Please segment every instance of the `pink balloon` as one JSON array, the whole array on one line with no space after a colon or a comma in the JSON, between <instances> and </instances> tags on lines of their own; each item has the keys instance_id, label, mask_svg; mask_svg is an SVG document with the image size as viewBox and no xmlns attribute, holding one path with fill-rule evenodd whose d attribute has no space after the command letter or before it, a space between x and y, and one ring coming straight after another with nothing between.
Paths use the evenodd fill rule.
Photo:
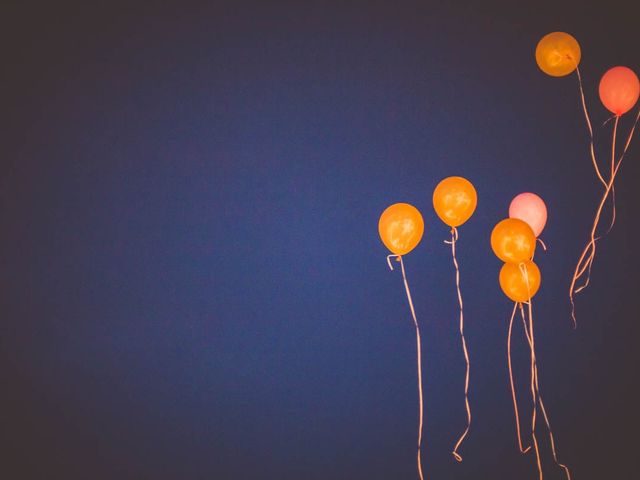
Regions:
<instances>
[{"instance_id":1,"label":"pink balloon","mask_svg":"<svg viewBox=\"0 0 640 480\"><path fill-rule=\"evenodd\" d=\"M519 219L525 221L532 229L536 237L540 235L544 228L547 220L547 209L543 200L536 194L527 192L517 195L512 201L509 208L509 217Z\"/></svg>"}]
</instances>

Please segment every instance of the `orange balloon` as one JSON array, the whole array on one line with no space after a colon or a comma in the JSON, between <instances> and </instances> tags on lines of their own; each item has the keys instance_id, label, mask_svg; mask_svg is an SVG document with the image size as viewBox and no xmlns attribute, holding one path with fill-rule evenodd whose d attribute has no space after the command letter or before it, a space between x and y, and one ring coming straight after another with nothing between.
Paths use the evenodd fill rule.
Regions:
<instances>
[{"instance_id":1,"label":"orange balloon","mask_svg":"<svg viewBox=\"0 0 640 480\"><path fill-rule=\"evenodd\" d=\"M379 234L381 239L384 244L393 254L400 255L404 255L412 250L419 244L424 232L424 223L421 213L413 206L406 203L397 203L388 207L381 215L379 221Z\"/></svg>"},{"instance_id":2,"label":"orange balloon","mask_svg":"<svg viewBox=\"0 0 640 480\"><path fill-rule=\"evenodd\" d=\"M499 275L499 282L502 289L507 297L516 302L526 302L533 298L539 289L541 284L541 274L539 269L533 261L528 261L520 264L510 263L505 263L502 268Z\"/></svg>"},{"instance_id":3,"label":"orange balloon","mask_svg":"<svg viewBox=\"0 0 640 480\"><path fill-rule=\"evenodd\" d=\"M602 102L606 108L616 115L619 116L630 110L636 103L640 95L640 82L633 70L623 66L618 66L612 68L605 73L602 78L599 85L599 95Z\"/></svg>"},{"instance_id":4,"label":"orange balloon","mask_svg":"<svg viewBox=\"0 0 640 480\"><path fill-rule=\"evenodd\" d=\"M433 205L436 212L440 219L447 225L451 227L456 227L461 225L467 221L475 211L477 204L477 194L473 185L466 178L455 176L443 179L436 187L433 194Z\"/></svg>"},{"instance_id":5,"label":"orange balloon","mask_svg":"<svg viewBox=\"0 0 640 480\"><path fill-rule=\"evenodd\" d=\"M514 218L507 218L498 223L494 228L491 235L491 245L494 252L502 261L509 263L516 263L525 262L531 259L535 251L536 243L536 238L532 229L525 221Z\"/></svg>"},{"instance_id":6,"label":"orange balloon","mask_svg":"<svg viewBox=\"0 0 640 480\"><path fill-rule=\"evenodd\" d=\"M580 62L581 56L581 50L579 45L575 38L567 33L563 32L554 32L546 35L540 40L536 48L535 56L537 64L542 71L550 76L559 77L565 76L571 73L576 69Z\"/></svg>"}]
</instances>

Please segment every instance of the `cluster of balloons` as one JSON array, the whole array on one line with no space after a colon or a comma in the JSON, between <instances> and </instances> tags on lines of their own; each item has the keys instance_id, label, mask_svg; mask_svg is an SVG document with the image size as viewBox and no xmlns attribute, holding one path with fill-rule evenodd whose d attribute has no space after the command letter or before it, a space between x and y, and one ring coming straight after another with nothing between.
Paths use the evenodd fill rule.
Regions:
<instances>
[{"instance_id":1,"label":"cluster of balloons","mask_svg":"<svg viewBox=\"0 0 640 480\"><path fill-rule=\"evenodd\" d=\"M516 196L510 203L508 217L497 224L491 233L490 244L496 256L504 262L499 275L499 283L505 295L515 303L508 335L509 367L518 431L518 440L521 445L519 416L511 368L510 345L514 316L519 305L522 314L525 332L531 348L532 368L532 390L534 405L532 432L540 472L540 458L535 437L535 427L536 403L542 405L544 416L550 431L548 420L537 385L537 370L533 341L533 323L531 307L531 300L540 288L541 274L533 259L537 243L543 243L539 238L547 222L547 209L544 201L537 194L526 192ZM460 311L460 332L463 351L467 366L465 381L465 403L467 414L467 426L454 447L453 454L457 461L462 461L458 449L468 433L471 425L471 410L468 397L470 370L470 363L464 333L464 319L459 267L456 255L456 243L458 239L458 228L472 216L477 206L477 193L471 182L461 177L447 177L439 183L433 192L433 206L437 215L451 230L451 240L447 241L451 246ZM423 479L420 453L422 434L423 406L420 333L402 258L419 244L424 234L424 219L417 208L407 203L396 203L385 209L379 220L378 227L380 238L391 253L387 260L394 257L400 262L408 300L416 329L418 364L418 383L420 406L418 437L418 475ZM528 327L523 307L525 303L529 305L529 323Z\"/></svg>"},{"instance_id":2,"label":"cluster of balloons","mask_svg":"<svg viewBox=\"0 0 640 480\"><path fill-rule=\"evenodd\" d=\"M381 240L393 255L402 256L412 251L420 242L424 233L424 220L418 209L412 205L405 203L397 203L386 208L380 217L378 227ZM477 192L471 183L465 177L447 177L439 183L433 192L433 206L438 217L448 226L455 228L466 222L473 214L477 205Z\"/></svg>"},{"instance_id":3,"label":"cluster of balloons","mask_svg":"<svg viewBox=\"0 0 640 480\"><path fill-rule=\"evenodd\" d=\"M451 230L451 241L447 241L451 246L460 312L459 326L464 356L467 365L464 386L465 404L467 415L467 426L455 445L452 453L456 460L463 461L457 450L469 432L471 421L471 410L468 397L470 373L470 362L464 334L464 321L462 296L460 288L460 275L458 262L456 256L456 243L458 239L457 227L465 223L473 214L477 205L477 194L475 188L467 179L455 176L446 178L439 183L433 192L433 206L437 215ZM390 259L394 257L401 265L406 294L416 330L419 402L418 449L417 458L419 478L423 479L421 460L421 451L423 408L420 332L407 279L402 257L412 251L420 242L424 233L424 220L418 209L408 203L396 203L385 209L379 220L378 229L381 240L391 253L388 257L389 267L393 269Z\"/></svg>"},{"instance_id":4,"label":"cluster of balloons","mask_svg":"<svg viewBox=\"0 0 640 480\"><path fill-rule=\"evenodd\" d=\"M554 77L565 77L575 71L579 73L578 65L581 59L581 49L576 39L568 33L562 32L553 32L544 36L537 45L535 55L538 66L545 73ZM602 103L608 110L618 117L632 109L640 96L640 81L633 70L625 66L615 66L606 71L601 78L599 85L599 96Z\"/></svg>"},{"instance_id":5,"label":"cluster of balloons","mask_svg":"<svg viewBox=\"0 0 640 480\"><path fill-rule=\"evenodd\" d=\"M528 302L539 290L541 282L541 272L533 260L538 237L544 228L547 218L547 210L544 201L536 193L521 193L513 199L509 208L509 217L499 222L494 228L491 235L491 244L493 251L498 258L504 262L499 275L499 283L506 296L515 302Z\"/></svg>"},{"instance_id":6,"label":"cluster of balloons","mask_svg":"<svg viewBox=\"0 0 640 480\"><path fill-rule=\"evenodd\" d=\"M531 352L531 388L532 400L531 439L537 459L539 478L543 478L540 454L536 437L536 420L539 409L548 429L554 461L565 470L567 478L571 478L569 469L558 461L551 427L538 385L538 370L536 362L532 300L541 286L541 271L533 260L538 242L545 247L540 237L547 222L547 209L544 201L536 194L527 192L516 196L510 204L507 217L492 228L490 240L492 250L503 263L498 279L502 291L514 304L507 339L508 361L520 451L525 454L531 447L524 449L522 445L518 407L511 365L511 337L516 311L520 309L524 332ZM590 238L578 262L570 287L570 300L573 308L573 295L588 285L596 248L598 226L603 208L609 196L613 197L613 223L615 219L615 195L614 182L640 117L639 111L621 155L616 157L616 134L620 117L633 108L640 96L640 82L636 74L628 67L618 65L604 72L599 84L600 101L614 116L609 174L605 176L595 154L593 129L587 106L579 67L582 53L577 40L565 32L554 32L542 37L535 50L536 62L542 71L553 77L564 77L576 71L582 104L590 138L590 153L595 173L605 190L595 216ZM408 203L396 203L385 209L379 220L378 229L381 240L391 253L387 258L389 267L394 270L390 259L394 258L400 263L407 297L416 330L419 402L419 415L417 460L419 477L423 479L421 456L423 405L420 331L404 267L403 256L414 250L424 236L424 220L418 209ZM470 362L464 335L463 301L460 286L460 270L456 255L458 228L472 216L477 206L477 193L471 182L461 177L447 177L439 183L433 192L433 206L437 215L451 230L450 244L459 304L459 326L464 356L467 366L465 380L465 403L467 414L467 427L455 445L452 453L459 462L463 459L457 452L471 425L471 411L468 396L470 373ZM585 284L576 288L576 282L585 277Z\"/></svg>"},{"instance_id":7,"label":"cluster of balloons","mask_svg":"<svg viewBox=\"0 0 640 480\"><path fill-rule=\"evenodd\" d=\"M532 300L541 286L541 272L533 259L538 242L545 246L539 237L547 223L547 209L543 200L537 194L526 192L518 195L513 199L509 207L509 216L494 227L491 236L491 246L496 256L504 262L499 274L499 284L505 295L515 303L509 324L507 338L507 356L511 391L513 400L518 443L521 454L527 453L532 447L523 448L520 430L519 410L512 368L511 353L511 339L516 311L520 310L525 335L530 348L531 368L531 393L533 406L531 420L531 440L534 450L540 479L544 478L540 452L536 434L537 414L540 409L549 434L553 457L557 465L565 471L568 480L571 480L570 469L558 461L551 425L540 392L535 347ZM528 318L524 308L527 304Z\"/></svg>"},{"instance_id":8,"label":"cluster of balloons","mask_svg":"<svg viewBox=\"0 0 640 480\"><path fill-rule=\"evenodd\" d=\"M537 63L541 70L550 76L559 77L568 75L575 71L577 75L582 104L590 138L590 154L595 173L604 189L600 202L595 213L589 239L580 256L574 271L569 290L574 328L576 324L574 296L588 286L596 252L596 244L602 235L598 236L598 229L602 212L609 197L613 200L612 218L607 234L615 222L615 191L614 182L631 141L640 116L640 109L630 130L623 152L616 157L616 140L618 127L621 116L630 111L636 104L640 96L640 80L633 70L625 66L615 66L606 71L600 79L598 92L602 105L612 113L614 118L612 136L609 172L605 175L595 153L593 129L586 102L579 67L581 56L580 46L574 37L564 32L553 32L544 36L538 43L535 54Z\"/></svg>"}]
</instances>

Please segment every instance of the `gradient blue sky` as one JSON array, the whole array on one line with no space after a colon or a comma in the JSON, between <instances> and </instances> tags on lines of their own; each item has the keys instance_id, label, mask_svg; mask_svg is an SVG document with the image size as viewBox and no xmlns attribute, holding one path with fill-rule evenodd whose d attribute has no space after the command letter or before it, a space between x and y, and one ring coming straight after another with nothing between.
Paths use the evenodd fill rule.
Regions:
<instances>
[{"instance_id":1,"label":"gradient blue sky","mask_svg":"<svg viewBox=\"0 0 640 480\"><path fill-rule=\"evenodd\" d=\"M574 264L587 235L600 190L592 169L575 76L555 80L539 72L532 53L541 35L556 30L570 31L582 44L585 85L602 153L607 151L611 124L596 95L599 76L618 63L640 70L633 2L568 3L502 8L490 3L402 2L194 3L169 1L131 5L112 3L2 2L3 114L0 207L0 434L4 444L0 476L15 479L415 479L415 434L417 415L414 332L399 272L389 272L376 226L381 211L392 202L409 201L422 211L426 224L424 241L405 260L423 336L426 411L424 465L430 479L535 479L534 459L517 453L506 365L506 328L511 306L496 285L500 264L489 248L490 228L505 216L512 196L530 190L546 199L550 219L543 236L551 249L538 257L544 284L534 303L541 386L555 429L560 455L579 479L629 478L637 463L633 435L640 425L637 409L638 268L640 141L637 137L618 181L618 224L600 247L591 288L578 298L578 331L571 330L567 291ZM459 256L472 367L471 401L475 420L458 465L449 454L465 423L462 391L464 368L457 329L457 308L447 232L431 208L431 194L437 182L448 175L464 175L476 185L480 201L474 217L460 229ZM524 342L518 338L515 361L525 407L527 364ZM543 440L543 456L548 479L562 478Z\"/></svg>"}]
</instances>

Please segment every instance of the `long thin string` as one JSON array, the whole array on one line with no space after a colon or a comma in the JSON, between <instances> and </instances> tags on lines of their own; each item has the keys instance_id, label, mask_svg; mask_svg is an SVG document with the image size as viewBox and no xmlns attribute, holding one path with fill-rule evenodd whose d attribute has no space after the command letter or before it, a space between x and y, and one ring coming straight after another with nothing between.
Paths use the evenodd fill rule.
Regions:
<instances>
[{"instance_id":1,"label":"long thin string","mask_svg":"<svg viewBox=\"0 0 640 480\"><path fill-rule=\"evenodd\" d=\"M622 158L626 153L630 144L634 132L639 120L640 120L640 109L639 109L635 120L631 130L624 147L623 153L619 161L620 163L622 160Z\"/></svg>"},{"instance_id":2,"label":"long thin string","mask_svg":"<svg viewBox=\"0 0 640 480\"><path fill-rule=\"evenodd\" d=\"M616 159L615 155L616 145L616 132L620 116L616 116L614 127L612 147L612 153L610 163L610 178L613 178L615 170ZM612 216L610 224L605 235L609 233L615 224L617 215L615 186L612 181L611 191L612 207Z\"/></svg>"},{"instance_id":3,"label":"long thin string","mask_svg":"<svg viewBox=\"0 0 640 480\"><path fill-rule=\"evenodd\" d=\"M420 480L424 480L422 468L421 455L422 436L423 424L423 401L422 378L421 338L420 331L416 316L404 266L403 260L401 255L388 255L387 262L391 270L394 270L390 258L395 257L400 264L407 297L409 305L416 331L417 361L419 401L419 420L417 444L417 467Z\"/></svg>"},{"instance_id":4,"label":"long thin string","mask_svg":"<svg viewBox=\"0 0 640 480\"><path fill-rule=\"evenodd\" d=\"M536 435L537 405L537 391L535 379L536 379L536 368L535 345L533 331L531 297L530 288L527 269L525 264L521 263L519 266L522 275L524 276L528 294L528 301L530 321L530 347L531 369L530 375L531 379L530 387L532 396L532 412L531 429L532 441L534 448L539 476L539 480L543 480L543 473L539 448Z\"/></svg>"},{"instance_id":5,"label":"long thin string","mask_svg":"<svg viewBox=\"0 0 640 480\"><path fill-rule=\"evenodd\" d=\"M576 266L570 287L570 292L571 312L574 328L576 327L575 308L575 304L573 296L586 288L589 284L592 265L594 261L596 253L596 243L599 238L596 238L596 234L603 208L610 192L613 187L614 181L622 160L622 156L621 159L612 171L611 176L596 212L590 235L590 240L584 249ZM615 162L615 141L619 116L616 116L613 131L612 154L612 162ZM586 278L584 284L576 288L576 282L586 273Z\"/></svg>"},{"instance_id":6,"label":"long thin string","mask_svg":"<svg viewBox=\"0 0 640 480\"><path fill-rule=\"evenodd\" d=\"M462 456L458 453L458 449L468 434L470 429L472 417L470 405L468 396L470 379L470 360L467 348L466 341L464 334L464 320L463 303L460 285L460 276L459 267L456 255L456 243L458 239L458 231L454 226L451 231L452 238L450 242L444 242L451 244L452 259L455 268L457 293L459 305L459 328L464 356L466 364L466 370L464 392L465 404L467 416L467 425L465 430L456 443L452 452L453 456L458 462L462 462Z\"/></svg>"},{"instance_id":7,"label":"long thin string","mask_svg":"<svg viewBox=\"0 0 640 480\"><path fill-rule=\"evenodd\" d=\"M611 222L605 236L610 232L614 225L616 220L616 201L615 186L613 179L615 170L616 160L615 152L616 152L617 133L617 129L620 117L616 115L613 130L611 155L610 164L610 176L611 188L610 192L612 201L612 217ZM595 252L596 246L594 239L593 250L593 256L588 269L587 280L585 286L589 282L594 259L595 259Z\"/></svg>"},{"instance_id":8,"label":"long thin string","mask_svg":"<svg viewBox=\"0 0 640 480\"><path fill-rule=\"evenodd\" d=\"M622 154L618 162L619 163L621 162L628 149L636 127L640 118L640 108L633 124L628 137ZM611 191L613 199L613 214L612 221L608 230L607 233L609 233L614 224L616 219L615 186L613 186ZM614 160L615 156L612 154L611 167L611 174L613 177L615 168L614 167L615 163Z\"/></svg>"},{"instance_id":9,"label":"long thin string","mask_svg":"<svg viewBox=\"0 0 640 480\"><path fill-rule=\"evenodd\" d=\"M569 294L571 306L571 313L574 329L577 326L575 314L575 308L574 295L586 288L589 284L591 270L595 256L595 244L601 238L595 236L602 211L615 180L629 147L640 118L640 108L630 131L622 153L617 161L596 213L592 227L591 238L581 255L576 266L569 290ZM576 283L585 273L587 272L585 283L576 290ZM614 158L615 140L612 147L612 156ZM619 119L616 115L616 123L614 127L614 133Z\"/></svg>"},{"instance_id":10,"label":"long thin string","mask_svg":"<svg viewBox=\"0 0 640 480\"><path fill-rule=\"evenodd\" d=\"M607 183L604 178L598 166L595 154L594 143L594 139L593 130L590 118L586 104L582 81L580 70L576 64L576 70L583 109L589 133L590 141L590 152L593 165L597 176L599 180L606 189Z\"/></svg>"},{"instance_id":11,"label":"long thin string","mask_svg":"<svg viewBox=\"0 0 640 480\"><path fill-rule=\"evenodd\" d=\"M607 188L607 182L604 178L599 168L595 154L594 143L594 137L593 130L589 114L587 109L583 87L581 74L578 66L576 64L576 70L578 81L582 105L589 133L590 141L590 152L591 158L597 177L604 187ZM612 218L607 234L613 227L616 220L616 212L615 189L613 186L611 191L612 195ZM612 159L611 166L611 175L613 175L614 166L614 162ZM610 117L605 123L615 117Z\"/></svg>"},{"instance_id":12,"label":"long thin string","mask_svg":"<svg viewBox=\"0 0 640 480\"><path fill-rule=\"evenodd\" d=\"M517 400L516 391L513 378L512 362L511 357L511 342L513 325L516 313L519 304L516 302L513 309L509 324L507 343L508 364L510 383L511 390L514 407L515 420L518 444L519 451L524 454L528 452L531 448L531 446L523 447L520 425L519 410Z\"/></svg>"},{"instance_id":13,"label":"long thin string","mask_svg":"<svg viewBox=\"0 0 640 480\"><path fill-rule=\"evenodd\" d=\"M537 362L536 361L535 376L535 381L539 404L546 424L549 435L552 453L555 463L565 471L568 480L571 480L571 475L567 466L559 462L556 450L554 437L549 418L545 407L543 401L539 386L539 378L537 366ZM521 314L525 335L530 347L532 346L532 341L528 329L524 310L521 305Z\"/></svg>"}]
</instances>

